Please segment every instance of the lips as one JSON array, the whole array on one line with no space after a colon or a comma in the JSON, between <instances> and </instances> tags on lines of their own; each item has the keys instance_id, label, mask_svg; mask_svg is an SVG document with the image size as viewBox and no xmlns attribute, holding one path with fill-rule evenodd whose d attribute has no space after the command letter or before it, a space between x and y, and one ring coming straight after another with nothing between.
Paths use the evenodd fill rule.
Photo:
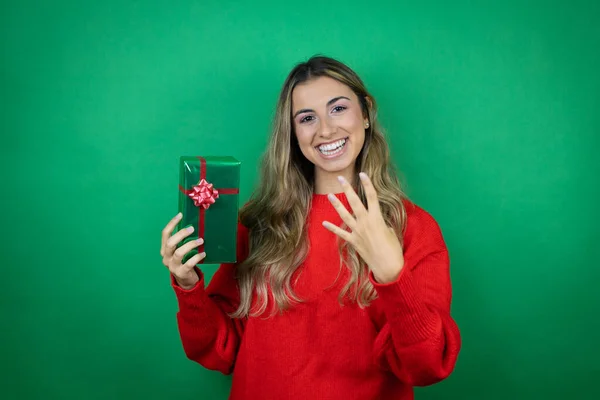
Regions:
<instances>
[{"instance_id":1,"label":"lips","mask_svg":"<svg viewBox=\"0 0 600 400\"><path fill-rule=\"evenodd\" d=\"M322 154L329 155L335 153L340 150L344 147L347 141L347 138L343 138L334 142L331 142L326 144L322 144L316 147Z\"/></svg>"}]
</instances>

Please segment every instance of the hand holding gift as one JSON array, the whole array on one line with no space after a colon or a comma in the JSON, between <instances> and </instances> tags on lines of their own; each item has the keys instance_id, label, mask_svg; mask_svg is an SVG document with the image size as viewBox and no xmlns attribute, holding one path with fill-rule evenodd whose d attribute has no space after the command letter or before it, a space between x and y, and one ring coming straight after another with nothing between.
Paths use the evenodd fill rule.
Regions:
<instances>
[{"instance_id":1,"label":"hand holding gift","mask_svg":"<svg viewBox=\"0 0 600 400\"><path fill-rule=\"evenodd\" d=\"M211 264L232 263L236 261L240 162L232 157L218 157L182 156L180 160L179 189L179 213L165 227L162 232L161 253L163 263L170 271L179 286L185 289L192 289L200 279L194 268L199 264L207 263ZM204 245L205 236L208 236L208 246Z\"/></svg>"},{"instance_id":2,"label":"hand holding gift","mask_svg":"<svg viewBox=\"0 0 600 400\"><path fill-rule=\"evenodd\" d=\"M195 248L203 243L203 239L192 240L180 246L180 242L193 233L194 227L188 227L180 230L173 234L173 233L183 214L179 213L165 226L162 232L161 252L160 253L163 258L163 263L174 277L180 287L187 290L193 288L200 279L193 268L207 255L204 252L195 254L184 263L181 262L185 256Z\"/></svg>"},{"instance_id":3,"label":"hand holding gift","mask_svg":"<svg viewBox=\"0 0 600 400\"><path fill-rule=\"evenodd\" d=\"M182 236L185 240L177 246L184 246L190 241L195 242L191 252L187 251L182 261L187 263L187 258L196 252L207 254L201 260L201 264L213 264L232 263L236 262L240 172L240 162L231 156L181 156L179 164L179 210L181 217L178 223L178 227L181 231L188 227L193 227L194 237ZM201 238L207 241L199 246L197 240Z\"/></svg>"}]
</instances>

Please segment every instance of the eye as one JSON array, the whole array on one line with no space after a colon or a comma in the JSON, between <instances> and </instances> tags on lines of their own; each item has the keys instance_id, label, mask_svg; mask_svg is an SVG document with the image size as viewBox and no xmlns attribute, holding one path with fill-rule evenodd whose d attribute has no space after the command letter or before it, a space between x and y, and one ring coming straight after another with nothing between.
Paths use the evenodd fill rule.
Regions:
<instances>
[{"instance_id":1,"label":"eye","mask_svg":"<svg viewBox=\"0 0 600 400\"><path fill-rule=\"evenodd\" d=\"M299 123L303 123L312 121L315 118L311 115L308 115L300 119Z\"/></svg>"},{"instance_id":2,"label":"eye","mask_svg":"<svg viewBox=\"0 0 600 400\"><path fill-rule=\"evenodd\" d=\"M340 105L335 106L332 110L334 112L339 112L343 111L347 109L347 107Z\"/></svg>"}]
</instances>

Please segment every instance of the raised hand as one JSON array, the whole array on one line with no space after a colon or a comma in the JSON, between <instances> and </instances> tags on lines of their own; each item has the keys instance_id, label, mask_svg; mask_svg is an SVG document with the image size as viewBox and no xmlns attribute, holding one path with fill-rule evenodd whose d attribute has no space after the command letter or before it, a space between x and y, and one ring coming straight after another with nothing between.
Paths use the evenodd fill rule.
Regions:
<instances>
[{"instance_id":1,"label":"raised hand","mask_svg":"<svg viewBox=\"0 0 600 400\"><path fill-rule=\"evenodd\" d=\"M352 209L353 214L331 193L328 198L350 231L345 230L325 220L322 224L329 230L353 246L369 267L376 281L380 283L389 283L397 279L404 264L403 250L399 240L392 228L387 225L381 213L377 194L368 176L362 171L359 175L363 185L367 199L368 209L364 206L358 195L343 177L338 177L344 192Z\"/></svg>"}]
</instances>

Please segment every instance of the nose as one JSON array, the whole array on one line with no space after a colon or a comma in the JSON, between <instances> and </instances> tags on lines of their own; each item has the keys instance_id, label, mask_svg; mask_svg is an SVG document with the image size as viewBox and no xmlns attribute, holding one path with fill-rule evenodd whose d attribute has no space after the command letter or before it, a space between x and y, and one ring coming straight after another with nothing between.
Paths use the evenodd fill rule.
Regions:
<instances>
[{"instance_id":1,"label":"nose","mask_svg":"<svg viewBox=\"0 0 600 400\"><path fill-rule=\"evenodd\" d=\"M335 126L329 118L325 117L320 119L319 134L320 136L325 137L329 137L335 134L335 130L336 128Z\"/></svg>"}]
</instances>

